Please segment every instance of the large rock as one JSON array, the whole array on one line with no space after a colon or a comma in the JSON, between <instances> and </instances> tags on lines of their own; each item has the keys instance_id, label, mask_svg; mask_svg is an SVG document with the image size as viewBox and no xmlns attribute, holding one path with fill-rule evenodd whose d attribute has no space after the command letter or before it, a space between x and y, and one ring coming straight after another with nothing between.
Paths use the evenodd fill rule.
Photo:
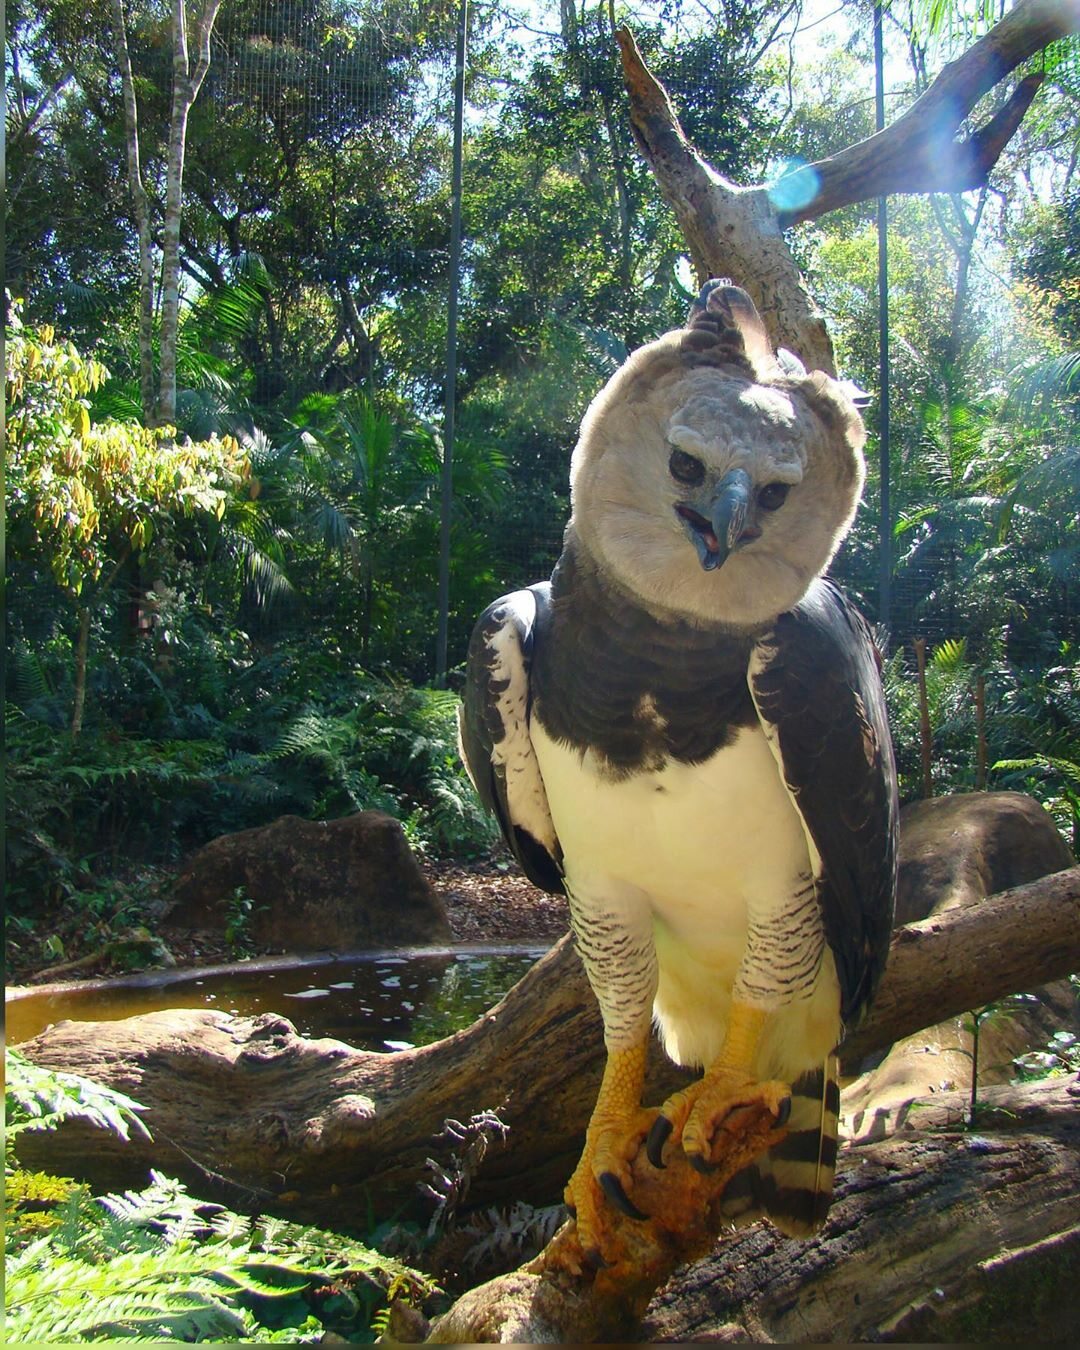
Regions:
<instances>
[{"instance_id":1,"label":"large rock","mask_svg":"<svg viewBox=\"0 0 1080 1350\"><path fill-rule=\"evenodd\" d=\"M958 903L1012 888L1074 865L1072 855L1049 813L1033 798L1015 791L961 793L909 803L901 812L896 925L910 923Z\"/></svg>"},{"instance_id":2,"label":"large rock","mask_svg":"<svg viewBox=\"0 0 1080 1350\"><path fill-rule=\"evenodd\" d=\"M222 929L227 922L229 904L240 886L252 902L247 928L254 942L295 952L352 950L447 942L452 935L443 903L423 876L397 820L379 811L365 811L334 821L309 821L291 814L264 826L217 838L191 857L177 879L167 923L185 927Z\"/></svg>"},{"instance_id":3,"label":"large rock","mask_svg":"<svg viewBox=\"0 0 1080 1350\"><path fill-rule=\"evenodd\" d=\"M1034 799L1018 792L968 792L915 802L903 807L900 819L900 851L896 924L908 924L1073 866L1072 855L1048 812ZM850 1138L861 1140L887 1135L904 1116L910 1104L939 1092L970 1090L974 1053L971 1015L949 1019L894 1044L881 1063L844 1088L842 1130ZM1015 1075L1014 1058L1032 1049L1044 1049L1055 1030L1080 1031L1075 995L1069 981L1058 981L1031 992L1028 1003L987 1018L981 1027L977 1057L978 1087L1008 1083Z\"/></svg>"}]
</instances>

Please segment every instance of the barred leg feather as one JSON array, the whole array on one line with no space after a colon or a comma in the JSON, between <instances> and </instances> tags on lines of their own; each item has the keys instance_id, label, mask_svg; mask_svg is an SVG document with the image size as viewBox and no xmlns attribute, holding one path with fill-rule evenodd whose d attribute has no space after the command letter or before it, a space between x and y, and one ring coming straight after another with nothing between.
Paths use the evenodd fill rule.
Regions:
<instances>
[{"instance_id":1,"label":"barred leg feather","mask_svg":"<svg viewBox=\"0 0 1080 1350\"><path fill-rule=\"evenodd\" d=\"M830 1054L822 1067L804 1073L792 1085L788 1133L782 1141L731 1180L722 1200L722 1213L736 1228L745 1226L765 1216L782 1232L792 1237L808 1237L823 1225L831 1202L838 1143L839 1089L839 1063L836 1054Z\"/></svg>"}]
</instances>

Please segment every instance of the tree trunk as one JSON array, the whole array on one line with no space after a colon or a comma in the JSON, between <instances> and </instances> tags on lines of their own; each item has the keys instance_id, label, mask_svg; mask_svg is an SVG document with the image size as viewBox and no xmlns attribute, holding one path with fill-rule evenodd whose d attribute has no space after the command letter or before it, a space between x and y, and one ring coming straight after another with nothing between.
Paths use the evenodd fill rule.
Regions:
<instances>
[{"instance_id":1,"label":"tree trunk","mask_svg":"<svg viewBox=\"0 0 1080 1350\"><path fill-rule=\"evenodd\" d=\"M140 390L144 421L151 428L158 424L157 395L154 374L154 342L155 273L150 206L142 175L137 101L128 45L123 0L112 0L114 47L123 95L128 174L139 247L139 328Z\"/></svg>"},{"instance_id":2,"label":"tree trunk","mask_svg":"<svg viewBox=\"0 0 1080 1350\"><path fill-rule=\"evenodd\" d=\"M160 423L175 425L177 387L176 364L179 315L180 237L184 165L188 116L209 68L211 35L221 0L207 0L196 22L196 59L193 67L188 48L185 0L173 0L173 93L168 147L166 204L163 228L162 298L160 380Z\"/></svg>"},{"instance_id":3,"label":"tree trunk","mask_svg":"<svg viewBox=\"0 0 1080 1350\"><path fill-rule=\"evenodd\" d=\"M77 612L78 624L76 643L72 718L70 732L72 741L77 741L80 735L84 717L90 622L90 610L84 605L80 605Z\"/></svg>"}]
</instances>

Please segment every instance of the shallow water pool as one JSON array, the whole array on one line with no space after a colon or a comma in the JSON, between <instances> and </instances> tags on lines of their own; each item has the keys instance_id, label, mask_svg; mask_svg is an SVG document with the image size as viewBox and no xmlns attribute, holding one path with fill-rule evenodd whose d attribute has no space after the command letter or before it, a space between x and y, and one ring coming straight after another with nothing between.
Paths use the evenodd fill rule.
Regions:
<instances>
[{"instance_id":1,"label":"shallow water pool","mask_svg":"<svg viewBox=\"0 0 1080 1350\"><path fill-rule=\"evenodd\" d=\"M89 981L74 985L11 989L6 996L6 1040L13 1045L30 1039L50 1024L66 1019L89 1021L113 1020L153 1011L178 1008L209 1008L245 1016L271 1012L287 1017L305 1037L332 1037L359 1048L385 1052L430 1043L468 1025L503 996L548 948L534 945L417 948L322 958L273 958L202 970L150 972L108 981Z\"/></svg>"}]
</instances>

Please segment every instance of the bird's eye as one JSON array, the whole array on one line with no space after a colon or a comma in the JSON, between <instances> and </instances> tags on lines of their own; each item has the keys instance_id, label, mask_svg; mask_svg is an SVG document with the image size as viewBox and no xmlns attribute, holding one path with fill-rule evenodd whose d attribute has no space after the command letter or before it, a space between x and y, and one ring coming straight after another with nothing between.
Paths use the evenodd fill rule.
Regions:
<instances>
[{"instance_id":1,"label":"bird's eye","mask_svg":"<svg viewBox=\"0 0 1080 1350\"><path fill-rule=\"evenodd\" d=\"M704 480L705 472L703 463L695 457L679 449L673 449L669 459L669 470L673 477L681 483L692 485L700 484Z\"/></svg>"},{"instance_id":2,"label":"bird's eye","mask_svg":"<svg viewBox=\"0 0 1080 1350\"><path fill-rule=\"evenodd\" d=\"M776 482L767 485L761 489L757 496L758 503L764 510L775 511L783 505L789 492L789 485L781 482Z\"/></svg>"}]
</instances>

